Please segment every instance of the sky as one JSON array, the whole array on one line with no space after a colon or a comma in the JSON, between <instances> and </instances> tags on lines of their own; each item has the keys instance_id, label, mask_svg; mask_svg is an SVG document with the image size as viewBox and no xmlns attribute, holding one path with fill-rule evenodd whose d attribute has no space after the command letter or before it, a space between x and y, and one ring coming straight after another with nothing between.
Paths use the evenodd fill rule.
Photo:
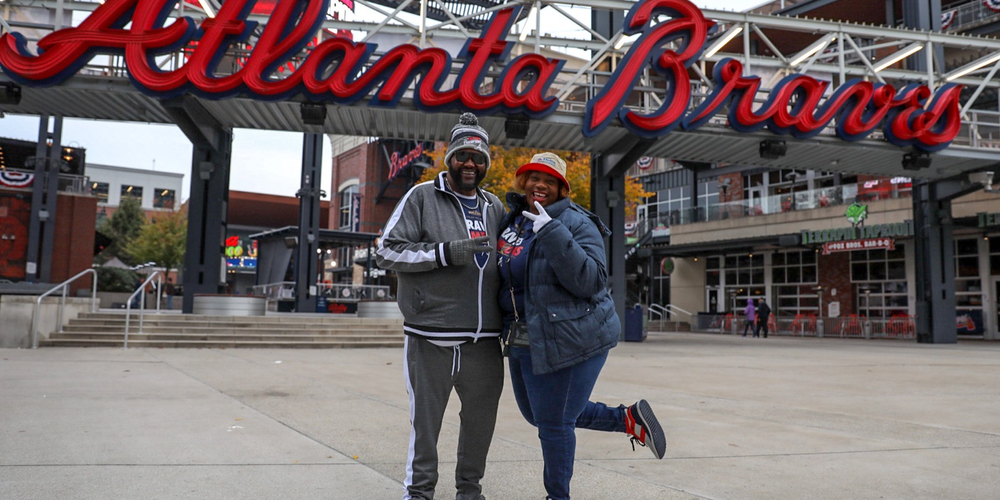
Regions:
<instances>
[{"instance_id":1,"label":"sky","mask_svg":"<svg viewBox=\"0 0 1000 500\"><path fill-rule=\"evenodd\" d=\"M187 138L176 126L139 123L73 119L68 118L63 121L62 145L86 148L86 163L127 167L185 174L184 187L180 198L185 201L188 196L191 165L191 145ZM232 150L230 189L235 190L286 196L293 196L299 187L303 135L299 133L235 129ZM0 137L34 141L38 138L39 120L37 116L9 114L0 119ZM766 2L762 0L694 0L695 5L707 9L744 10ZM324 140L324 155L321 185L330 193L330 186L332 157L329 142Z\"/></svg>"}]
</instances>

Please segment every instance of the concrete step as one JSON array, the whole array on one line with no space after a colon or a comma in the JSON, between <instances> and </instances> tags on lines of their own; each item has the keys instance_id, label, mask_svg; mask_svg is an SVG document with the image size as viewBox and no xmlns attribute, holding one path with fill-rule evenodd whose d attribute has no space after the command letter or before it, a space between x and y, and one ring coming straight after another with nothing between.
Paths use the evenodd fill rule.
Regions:
<instances>
[{"instance_id":1,"label":"concrete step","mask_svg":"<svg viewBox=\"0 0 1000 500\"><path fill-rule=\"evenodd\" d=\"M330 341L345 342L363 341L380 342L402 342L404 337L401 333L394 336L375 336L346 332L329 335L319 335L303 333L270 335L260 334L196 333L177 333L173 332L157 333L145 332L141 334L131 332L128 337L130 343L134 340L165 341L241 341L292 342L326 342ZM125 334L117 333L90 331L92 332L54 333L49 335L49 340L71 340L75 339L90 340L103 340L123 342Z\"/></svg>"},{"instance_id":2,"label":"concrete step","mask_svg":"<svg viewBox=\"0 0 1000 500\"><path fill-rule=\"evenodd\" d=\"M129 348L297 348L395 348L402 347L403 343L402 339L395 341L375 341L371 340L294 342L280 341L240 341L230 340L208 341L186 340L163 341L153 340L132 340L130 335ZM40 345L46 347L123 347L123 340L77 339L53 339L40 341Z\"/></svg>"},{"instance_id":3,"label":"concrete step","mask_svg":"<svg viewBox=\"0 0 1000 500\"><path fill-rule=\"evenodd\" d=\"M379 318L361 318L354 316L346 316L323 314L295 314L256 316L217 316L169 313L156 313L147 311L143 316L143 322L167 321L172 322L195 322L257 324L298 324L351 325L401 325L403 319ZM100 313L83 313L76 319L83 320L125 321L126 314L120 313L98 312ZM130 316L131 323L139 320L139 313L133 312Z\"/></svg>"},{"instance_id":4,"label":"concrete step","mask_svg":"<svg viewBox=\"0 0 1000 500\"><path fill-rule=\"evenodd\" d=\"M649 331L672 332L691 332L691 326L689 322L679 321L681 322L667 321L649 321L647 326Z\"/></svg>"},{"instance_id":5,"label":"concrete step","mask_svg":"<svg viewBox=\"0 0 1000 500\"><path fill-rule=\"evenodd\" d=\"M327 348L382 347L402 347L404 339L401 319L365 318L316 314L248 317L236 316L185 315L174 313L153 313L148 311L143 315L142 334L138 333L139 316L133 312L129 321L129 346L166 348L173 347L208 347ZM39 343L45 346L83 347L88 346L120 347L124 344L125 314L116 312L85 313L67 323L62 332L53 332Z\"/></svg>"},{"instance_id":6,"label":"concrete step","mask_svg":"<svg viewBox=\"0 0 1000 500\"><path fill-rule=\"evenodd\" d=\"M193 327L216 328L259 328L282 329L347 329L360 328L376 330L402 329L402 321L396 321L391 323L379 322L344 323L312 323L280 322L262 322L241 320L237 321L177 321L168 319L147 317L142 320L143 325L148 325L172 328L189 328ZM126 323L124 319L110 319L76 318L67 323L69 324L99 327L112 327L123 328ZM139 317L132 317L129 322L130 326L139 325Z\"/></svg>"},{"instance_id":7,"label":"concrete step","mask_svg":"<svg viewBox=\"0 0 1000 500\"><path fill-rule=\"evenodd\" d=\"M321 335L331 335L343 333L351 333L378 336L385 336L402 335L402 327L333 327L327 324L320 327L303 328L298 326L288 327L243 327L228 325L205 326L201 324L176 326L144 323L141 330L145 333L212 333L235 334L262 334L281 335L297 333L305 333ZM102 324L80 324L76 322L72 322L63 328L64 332L72 333L79 332L91 332L124 333L124 323L112 325ZM140 325L136 322L129 325L130 335L138 332Z\"/></svg>"}]
</instances>

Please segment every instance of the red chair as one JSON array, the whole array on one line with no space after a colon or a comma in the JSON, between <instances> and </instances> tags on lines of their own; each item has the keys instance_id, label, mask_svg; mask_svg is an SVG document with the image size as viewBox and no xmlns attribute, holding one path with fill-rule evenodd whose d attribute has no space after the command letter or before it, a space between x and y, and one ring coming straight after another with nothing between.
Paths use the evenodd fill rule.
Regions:
<instances>
[{"instance_id":1,"label":"red chair","mask_svg":"<svg viewBox=\"0 0 1000 500\"><path fill-rule=\"evenodd\" d=\"M892 338L899 338L897 337L909 338L915 336L915 325L914 318L907 314L893 314L890 319L886 327L886 336Z\"/></svg>"},{"instance_id":2,"label":"red chair","mask_svg":"<svg viewBox=\"0 0 1000 500\"><path fill-rule=\"evenodd\" d=\"M867 320L863 315L859 317L857 314L850 314L841 321L840 328L840 337L851 336L863 337L864 335L863 322Z\"/></svg>"}]
</instances>

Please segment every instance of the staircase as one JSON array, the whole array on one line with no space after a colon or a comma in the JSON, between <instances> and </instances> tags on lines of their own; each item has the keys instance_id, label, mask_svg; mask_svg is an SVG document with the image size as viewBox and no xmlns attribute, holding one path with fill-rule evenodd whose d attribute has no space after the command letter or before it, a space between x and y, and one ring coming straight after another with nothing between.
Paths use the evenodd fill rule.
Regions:
<instances>
[{"instance_id":1,"label":"staircase","mask_svg":"<svg viewBox=\"0 0 1000 500\"><path fill-rule=\"evenodd\" d=\"M692 330L689 322L682 321L676 322L672 320L665 320L661 321L655 320L648 321L648 331L667 332L691 332Z\"/></svg>"},{"instance_id":2,"label":"staircase","mask_svg":"<svg viewBox=\"0 0 1000 500\"><path fill-rule=\"evenodd\" d=\"M402 319L362 318L347 316L290 314L247 317L193 315L170 313L145 313L141 335L138 315L133 313L130 319L128 347L181 348L363 348L403 347ZM125 314L114 312L82 313L78 318L70 320L60 333L53 332L39 343L42 347L124 347Z\"/></svg>"}]
</instances>

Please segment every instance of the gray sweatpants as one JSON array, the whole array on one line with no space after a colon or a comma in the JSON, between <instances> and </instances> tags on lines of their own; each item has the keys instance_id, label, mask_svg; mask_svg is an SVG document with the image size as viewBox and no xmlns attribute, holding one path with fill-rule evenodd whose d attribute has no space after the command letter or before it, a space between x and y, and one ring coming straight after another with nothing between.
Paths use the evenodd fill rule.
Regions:
<instances>
[{"instance_id":1,"label":"gray sweatpants","mask_svg":"<svg viewBox=\"0 0 1000 500\"><path fill-rule=\"evenodd\" d=\"M503 361L498 341L494 338L483 339L475 343L469 342L453 347L441 347L421 338L406 336L404 352L404 371L410 402L410 414L411 428L406 471L404 500L416 499L433 500L438 474L437 445L446 406L453 388L458 395L461 403L459 436L456 471L456 500L478 500L481 492L480 480L484 476L487 456L495 426L499 399L502 391L504 378Z\"/></svg>"}]
</instances>

